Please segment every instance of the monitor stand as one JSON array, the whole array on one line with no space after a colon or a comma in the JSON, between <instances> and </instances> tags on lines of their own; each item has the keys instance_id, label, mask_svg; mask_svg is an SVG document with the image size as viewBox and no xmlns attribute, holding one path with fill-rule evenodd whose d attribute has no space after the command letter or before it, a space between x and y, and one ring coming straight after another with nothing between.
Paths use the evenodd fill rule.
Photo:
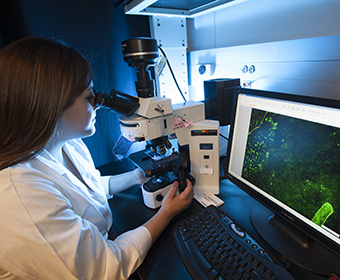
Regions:
<instances>
[{"instance_id":1,"label":"monitor stand","mask_svg":"<svg viewBox=\"0 0 340 280\"><path fill-rule=\"evenodd\" d=\"M340 257L323 246L305 234L287 221L275 214L267 208L259 204L252 208L250 214L251 222L257 232L274 250L294 263L314 273L328 276L332 273L339 275L340 273Z\"/></svg>"}]
</instances>

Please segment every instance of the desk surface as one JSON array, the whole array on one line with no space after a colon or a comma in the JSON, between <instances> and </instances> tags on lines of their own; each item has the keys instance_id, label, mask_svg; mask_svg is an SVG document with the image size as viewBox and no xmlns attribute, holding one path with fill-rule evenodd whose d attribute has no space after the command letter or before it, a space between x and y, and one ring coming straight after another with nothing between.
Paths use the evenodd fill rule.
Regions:
<instances>
[{"instance_id":1,"label":"desk surface","mask_svg":"<svg viewBox=\"0 0 340 280\"><path fill-rule=\"evenodd\" d=\"M141 278L151 280L179 279L183 280L192 278L186 269L178 254L171 235L171 228L176 222L185 217L193 214L203 209L201 205L194 200L190 207L176 217L174 219L165 230L150 250L144 262L137 271ZM110 204L112 209L114 224L118 232L121 233L136 228L145 222L154 215L157 211L146 207L143 202L142 193L139 186L135 186L126 191L117 194L111 199ZM255 231L249 217L250 209L259 203L228 180L223 180L220 184L220 192L219 197L225 202L220 208L247 230L252 235L264 244L265 244ZM309 274L309 273L293 265L290 270L291 274L297 279L322 280L327 278Z\"/></svg>"}]
</instances>

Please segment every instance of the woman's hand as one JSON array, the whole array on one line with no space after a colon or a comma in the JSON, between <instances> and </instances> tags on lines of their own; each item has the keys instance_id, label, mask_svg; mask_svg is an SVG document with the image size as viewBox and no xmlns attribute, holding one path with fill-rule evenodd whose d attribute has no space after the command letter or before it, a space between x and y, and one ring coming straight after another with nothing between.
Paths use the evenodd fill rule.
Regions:
<instances>
[{"instance_id":1,"label":"woman's hand","mask_svg":"<svg viewBox=\"0 0 340 280\"><path fill-rule=\"evenodd\" d=\"M148 221L144 225L149 231L151 235L152 241L154 243L161 233L166 227L168 225L172 218L185 209L189 206L192 200L194 195L193 191L193 187L190 181L187 179L187 186L183 192L177 195L176 195L178 188L178 182L175 182L170 189L168 193L164 198L162 202L162 205L158 212Z\"/></svg>"},{"instance_id":2,"label":"woman's hand","mask_svg":"<svg viewBox=\"0 0 340 280\"><path fill-rule=\"evenodd\" d=\"M167 195L164 197L160 211L164 211L172 218L187 208L191 203L194 195L192 183L187 179L187 186L182 193L178 194L179 195L176 194L178 189L178 181L174 182Z\"/></svg>"}]
</instances>

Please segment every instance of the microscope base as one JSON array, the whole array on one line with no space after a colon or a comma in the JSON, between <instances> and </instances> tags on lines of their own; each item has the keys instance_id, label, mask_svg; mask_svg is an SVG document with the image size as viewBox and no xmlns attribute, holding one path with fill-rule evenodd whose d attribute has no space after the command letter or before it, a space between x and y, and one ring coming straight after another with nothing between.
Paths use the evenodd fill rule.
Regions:
<instances>
[{"instance_id":1,"label":"microscope base","mask_svg":"<svg viewBox=\"0 0 340 280\"><path fill-rule=\"evenodd\" d=\"M163 198L164 198L170 189L171 185L178 179L174 172L168 172L168 173L162 176L152 178L142 186L142 189L143 199L146 206L152 209L155 209L161 206Z\"/></svg>"}]
</instances>

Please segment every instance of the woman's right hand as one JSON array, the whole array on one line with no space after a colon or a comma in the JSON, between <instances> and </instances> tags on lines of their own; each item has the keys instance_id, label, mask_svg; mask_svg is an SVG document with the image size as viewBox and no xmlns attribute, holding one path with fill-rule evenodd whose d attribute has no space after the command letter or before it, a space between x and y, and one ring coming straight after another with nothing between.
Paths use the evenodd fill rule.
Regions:
<instances>
[{"instance_id":1,"label":"woman's right hand","mask_svg":"<svg viewBox=\"0 0 340 280\"><path fill-rule=\"evenodd\" d=\"M194 195L192 183L187 179L187 186L182 193L178 194L179 195L176 194L178 189L178 181L174 182L166 196L164 197L160 211L164 211L172 218L187 208L191 203Z\"/></svg>"}]
</instances>

